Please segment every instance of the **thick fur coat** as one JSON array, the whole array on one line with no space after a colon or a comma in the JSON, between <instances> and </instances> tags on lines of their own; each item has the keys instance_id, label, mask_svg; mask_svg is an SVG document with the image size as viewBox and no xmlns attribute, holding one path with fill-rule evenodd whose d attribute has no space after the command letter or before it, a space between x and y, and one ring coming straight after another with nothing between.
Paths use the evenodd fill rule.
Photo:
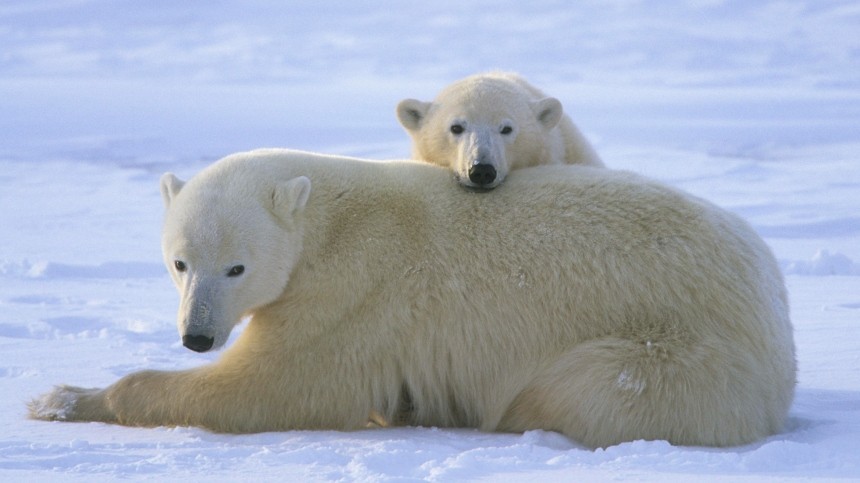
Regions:
<instances>
[{"instance_id":1,"label":"thick fur coat","mask_svg":"<svg viewBox=\"0 0 860 483\"><path fill-rule=\"evenodd\" d=\"M284 150L263 150L229 156L184 183L168 173L161 183L167 208L163 237L164 259L180 291L179 331L196 351L219 347L242 316L253 317L236 342L213 364L180 372L147 371L130 374L103 390L62 386L30 403L32 417L71 421L99 421L138 426L189 425L233 433L303 429L360 429L374 413L391 423L518 432L537 428L558 431L592 448L638 439L664 439L680 445L728 446L748 443L780 430L794 395L796 364L784 282L770 250L744 221L710 203L633 174L578 166L544 166L513 171L507 182L489 194L461 190L444 168L410 161L382 163Z\"/></svg>"}]
</instances>

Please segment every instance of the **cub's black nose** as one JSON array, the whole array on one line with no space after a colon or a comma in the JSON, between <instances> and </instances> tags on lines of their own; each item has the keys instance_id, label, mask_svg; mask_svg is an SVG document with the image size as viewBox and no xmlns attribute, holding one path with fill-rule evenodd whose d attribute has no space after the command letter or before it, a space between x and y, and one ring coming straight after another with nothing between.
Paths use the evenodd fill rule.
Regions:
<instances>
[{"instance_id":1,"label":"cub's black nose","mask_svg":"<svg viewBox=\"0 0 860 483\"><path fill-rule=\"evenodd\" d=\"M496 178L497 173L495 168L492 164L480 163L472 166L469 171L469 178L472 183L482 187L491 184Z\"/></svg>"},{"instance_id":2,"label":"cub's black nose","mask_svg":"<svg viewBox=\"0 0 860 483\"><path fill-rule=\"evenodd\" d=\"M214 338L201 335L184 335L182 338L183 345L187 348L196 352L206 352L213 346Z\"/></svg>"}]
</instances>

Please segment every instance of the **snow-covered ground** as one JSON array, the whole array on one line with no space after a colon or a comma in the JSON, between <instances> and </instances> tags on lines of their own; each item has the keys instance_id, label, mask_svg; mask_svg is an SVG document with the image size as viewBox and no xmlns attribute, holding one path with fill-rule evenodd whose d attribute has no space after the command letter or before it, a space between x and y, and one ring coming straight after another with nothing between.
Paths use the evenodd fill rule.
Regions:
<instances>
[{"instance_id":1,"label":"snow-covered ground","mask_svg":"<svg viewBox=\"0 0 860 483\"><path fill-rule=\"evenodd\" d=\"M609 480L709 480L860 479L860 223L860 5L853 1L582 1L374 2L323 1L305 2L139 2L104 0L5 0L0 7L0 479L10 481L191 480ZM355 432L295 432L232 436L185 428L136 429L98 424L44 423L26 419L25 402L59 383L101 387L130 372L146 368L175 369L207 363L219 354L196 355L180 346L174 323L177 297L160 260L159 239L162 207L156 179L167 169L188 178L214 159L235 151L264 146L279 146L382 158L407 157L409 141L394 118L394 105L403 97L431 98L443 85L466 75L495 68L519 71L561 101L611 167L639 171L709 199L747 218L775 251L787 277L799 359L798 391L785 431L755 444L727 449L674 447L664 442L632 442L593 452L555 433L489 434L464 429L404 428Z\"/></svg>"}]
</instances>

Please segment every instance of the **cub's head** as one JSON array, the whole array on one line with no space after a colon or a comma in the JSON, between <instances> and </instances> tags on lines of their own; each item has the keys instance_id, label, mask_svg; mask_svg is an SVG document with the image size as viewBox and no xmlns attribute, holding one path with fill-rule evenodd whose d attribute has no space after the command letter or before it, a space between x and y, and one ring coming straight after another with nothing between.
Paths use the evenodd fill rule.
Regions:
<instances>
[{"instance_id":1,"label":"cub's head","mask_svg":"<svg viewBox=\"0 0 860 483\"><path fill-rule=\"evenodd\" d=\"M204 352L224 345L233 327L257 309L276 300L282 293L301 252L302 240L302 214L310 192L310 181L304 176L281 182L246 179L241 174L220 175L202 174L185 183L172 174L168 173L161 177L161 191L166 210L162 236L163 259L180 294L177 325L184 346L195 351Z\"/></svg>"},{"instance_id":2,"label":"cub's head","mask_svg":"<svg viewBox=\"0 0 860 483\"><path fill-rule=\"evenodd\" d=\"M397 105L398 120L413 140L413 157L452 169L458 181L465 187L481 189L493 189L502 182L510 170L542 163L546 156L547 133L556 127L563 115L563 109L559 100L550 97L534 100L519 86L509 80L494 78L479 77L465 79L446 88L431 102L424 102L414 99L405 99Z\"/></svg>"}]
</instances>

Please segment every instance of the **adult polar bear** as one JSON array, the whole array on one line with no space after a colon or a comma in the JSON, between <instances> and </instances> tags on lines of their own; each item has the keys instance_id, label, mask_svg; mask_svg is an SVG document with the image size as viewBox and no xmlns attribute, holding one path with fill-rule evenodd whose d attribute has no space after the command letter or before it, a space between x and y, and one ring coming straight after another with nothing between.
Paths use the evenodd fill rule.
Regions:
<instances>
[{"instance_id":1,"label":"adult polar bear","mask_svg":"<svg viewBox=\"0 0 860 483\"><path fill-rule=\"evenodd\" d=\"M396 108L398 119L413 140L412 156L416 159L451 168L462 185L473 188L491 189L499 185L510 170L542 164L578 164L594 166L604 165L587 140L564 112L559 100L548 96L516 74L500 72L472 75L444 88L432 102L424 102L414 99L403 99Z\"/></svg>"},{"instance_id":2,"label":"adult polar bear","mask_svg":"<svg viewBox=\"0 0 860 483\"><path fill-rule=\"evenodd\" d=\"M265 150L228 156L184 183L168 173L161 182L167 208L163 236L164 259L181 294L178 327L185 343L197 351L221 346L243 314L253 318L235 343L213 365L177 372L146 371L130 374L103 390L63 386L30 403L32 417L73 421L100 421L138 426L193 425L221 432L364 428L371 413L407 425L475 427L489 431L557 430L592 448L638 439L665 439L675 444L724 446L747 443L779 430L791 402L795 383L794 345L783 280L769 249L741 219L710 204L633 174L574 166L545 166L515 171L492 195L476 196L450 182L448 170L416 161L381 163L283 150Z\"/></svg>"}]
</instances>

